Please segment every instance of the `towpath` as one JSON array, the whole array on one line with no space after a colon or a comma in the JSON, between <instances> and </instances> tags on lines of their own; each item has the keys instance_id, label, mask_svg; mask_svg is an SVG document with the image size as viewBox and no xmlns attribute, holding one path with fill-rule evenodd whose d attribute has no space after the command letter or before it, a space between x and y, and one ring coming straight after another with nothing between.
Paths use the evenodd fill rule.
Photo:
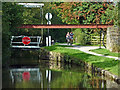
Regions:
<instances>
[{"instance_id":1,"label":"towpath","mask_svg":"<svg viewBox=\"0 0 120 90\"><path fill-rule=\"evenodd\" d=\"M94 55L99 56L110 58L112 58L116 60L120 60L120 58L118 57L111 56L107 56L100 54L90 51L91 50L100 48L98 47L100 46L81 46L71 45L74 47L67 47L65 48L76 49L86 53ZM68 45L66 44L59 44L62 45ZM102 48L103 48L105 47L100 47Z\"/></svg>"}]
</instances>

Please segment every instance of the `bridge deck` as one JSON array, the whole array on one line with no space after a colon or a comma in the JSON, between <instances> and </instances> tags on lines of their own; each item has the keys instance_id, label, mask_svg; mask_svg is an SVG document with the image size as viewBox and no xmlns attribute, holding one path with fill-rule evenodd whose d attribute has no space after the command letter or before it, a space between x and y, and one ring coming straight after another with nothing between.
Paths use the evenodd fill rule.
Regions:
<instances>
[{"instance_id":1,"label":"bridge deck","mask_svg":"<svg viewBox=\"0 0 120 90\"><path fill-rule=\"evenodd\" d=\"M24 24L21 26L16 28L106 28L111 27L114 25L112 24L108 25L110 24L96 24L98 25L94 24L84 24L86 25L81 24L79 25L71 24L65 25L67 24L61 25L48 25L44 24L46 25L42 24L44 25L39 24L35 25L37 24Z\"/></svg>"}]
</instances>

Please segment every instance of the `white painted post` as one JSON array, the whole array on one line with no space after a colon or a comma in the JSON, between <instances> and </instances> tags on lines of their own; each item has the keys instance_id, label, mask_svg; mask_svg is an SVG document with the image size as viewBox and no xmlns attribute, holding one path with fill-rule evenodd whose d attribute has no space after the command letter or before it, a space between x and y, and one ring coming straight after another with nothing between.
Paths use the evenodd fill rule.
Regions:
<instances>
[{"instance_id":1,"label":"white painted post","mask_svg":"<svg viewBox=\"0 0 120 90\"><path fill-rule=\"evenodd\" d=\"M11 44L10 44L12 47L12 42L14 37L13 35L11 39Z\"/></svg>"},{"instance_id":2,"label":"white painted post","mask_svg":"<svg viewBox=\"0 0 120 90\"><path fill-rule=\"evenodd\" d=\"M46 70L46 80L48 77L48 70Z\"/></svg>"},{"instance_id":3,"label":"white painted post","mask_svg":"<svg viewBox=\"0 0 120 90\"><path fill-rule=\"evenodd\" d=\"M51 46L51 36L49 36L49 46Z\"/></svg>"},{"instance_id":4,"label":"white painted post","mask_svg":"<svg viewBox=\"0 0 120 90\"><path fill-rule=\"evenodd\" d=\"M38 43L40 46L40 42L41 38L39 35L38 40L39 40Z\"/></svg>"},{"instance_id":5,"label":"white painted post","mask_svg":"<svg viewBox=\"0 0 120 90\"><path fill-rule=\"evenodd\" d=\"M51 70L49 70L49 84L51 80Z\"/></svg>"},{"instance_id":6,"label":"white painted post","mask_svg":"<svg viewBox=\"0 0 120 90\"><path fill-rule=\"evenodd\" d=\"M52 43L53 46L54 44L54 40L53 39L51 43Z\"/></svg>"},{"instance_id":7,"label":"white painted post","mask_svg":"<svg viewBox=\"0 0 120 90\"><path fill-rule=\"evenodd\" d=\"M37 36L37 46L39 46L39 36Z\"/></svg>"},{"instance_id":8,"label":"white painted post","mask_svg":"<svg viewBox=\"0 0 120 90\"><path fill-rule=\"evenodd\" d=\"M48 46L48 37L46 37L46 46Z\"/></svg>"}]
</instances>

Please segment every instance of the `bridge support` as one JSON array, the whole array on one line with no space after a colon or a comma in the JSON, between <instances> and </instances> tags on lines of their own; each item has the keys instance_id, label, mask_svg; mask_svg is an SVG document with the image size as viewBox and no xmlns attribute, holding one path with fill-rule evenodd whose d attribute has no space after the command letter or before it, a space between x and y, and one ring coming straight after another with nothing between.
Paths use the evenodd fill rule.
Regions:
<instances>
[{"instance_id":1,"label":"bridge support","mask_svg":"<svg viewBox=\"0 0 120 90\"><path fill-rule=\"evenodd\" d=\"M101 38L102 28L100 31L100 44L99 48L101 48Z\"/></svg>"},{"instance_id":2,"label":"bridge support","mask_svg":"<svg viewBox=\"0 0 120 90\"><path fill-rule=\"evenodd\" d=\"M102 42L104 47L106 48L105 44L104 43L105 34L104 30L102 30L103 36Z\"/></svg>"},{"instance_id":3,"label":"bridge support","mask_svg":"<svg viewBox=\"0 0 120 90\"><path fill-rule=\"evenodd\" d=\"M106 48L105 44L104 43L105 33L101 27L100 34L100 44L99 48L101 48L101 35L102 37L102 43L105 48Z\"/></svg>"}]
</instances>

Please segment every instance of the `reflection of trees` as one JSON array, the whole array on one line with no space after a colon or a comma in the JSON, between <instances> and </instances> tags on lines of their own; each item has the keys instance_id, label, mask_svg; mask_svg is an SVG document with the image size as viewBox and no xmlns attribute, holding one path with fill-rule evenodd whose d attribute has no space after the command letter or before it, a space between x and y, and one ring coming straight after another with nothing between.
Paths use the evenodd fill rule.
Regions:
<instances>
[{"instance_id":1,"label":"reflection of trees","mask_svg":"<svg viewBox=\"0 0 120 90\"><path fill-rule=\"evenodd\" d=\"M15 88L41 88L41 87L40 83L31 81L28 82L24 81L22 82L20 82L15 84Z\"/></svg>"},{"instance_id":2,"label":"reflection of trees","mask_svg":"<svg viewBox=\"0 0 120 90\"><path fill-rule=\"evenodd\" d=\"M62 72L60 73L59 71L60 76L59 74L59 77L57 72L55 76L54 74L56 73L53 74L53 71L52 73L52 77L51 88L80 88L78 87L82 88L80 87L87 88L106 88L106 81L98 78L93 78L95 77L89 78L91 77L87 74L82 72L82 73L71 72L72 70L73 69L75 70L76 68L74 66L66 64L68 65L65 65L64 63L64 65L59 62L50 61L50 69L53 69L58 71L59 70ZM64 72L62 71L63 69L64 71ZM69 70L70 72L68 72ZM57 78L56 76L57 74Z\"/></svg>"},{"instance_id":3,"label":"reflection of trees","mask_svg":"<svg viewBox=\"0 0 120 90\"><path fill-rule=\"evenodd\" d=\"M89 75L85 73L82 77L82 78L83 87L87 88L85 87L90 88L91 86L89 83L90 79L89 81Z\"/></svg>"},{"instance_id":4,"label":"reflection of trees","mask_svg":"<svg viewBox=\"0 0 120 90\"><path fill-rule=\"evenodd\" d=\"M88 87L88 81L87 83L88 80L87 81L83 81L83 79L87 79L89 78L83 78L84 74L84 73L70 72L64 71L62 74L62 76L57 78L56 80L52 81L51 86L51 88L80 88L84 86L83 83L82 82L86 83L86 85L85 86ZM90 86L89 85L89 87L90 87Z\"/></svg>"},{"instance_id":5,"label":"reflection of trees","mask_svg":"<svg viewBox=\"0 0 120 90\"><path fill-rule=\"evenodd\" d=\"M50 69L54 69L61 70L63 68L63 64L62 63L57 61L51 61L53 60L49 61L49 67Z\"/></svg>"},{"instance_id":6,"label":"reflection of trees","mask_svg":"<svg viewBox=\"0 0 120 90\"><path fill-rule=\"evenodd\" d=\"M88 74L84 73L71 72L66 71L62 72L62 75L57 78L53 80L52 80L51 84L51 88L106 88L106 80L98 78L91 78Z\"/></svg>"},{"instance_id":7,"label":"reflection of trees","mask_svg":"<svg viewBox=\"0 0 120 90\"><path fill-rule=\"evenodd\" d=\"M41 85L45 88L50 88L51 82L52 82L57 79L57 78L61 76L61 72L55 72L57 71L46 69L48 70L41 70L42 74L42 76L41 80L42 78L41 83L44 85Z\"/></svg>"},{"instance_id":8,"label":"reflection of trees","mask_svg":"<svg viewBox=\"0 0 120 90\"><path fill-rule=\"evenodd\" d=\"M70 63L65 63L57 61L54 61L50 60L49 63L49 69L51 69L59 71L65 70L70 71L74 71L78 72L79 71L83 71L83 67L81 66L80 65L78 69L78 66Z\"/></svg>"},{"instance_id":9,"label":"reflection of trees","mask_svg":"<svg viewBox=\"0 0 120 90\"><path fill-rule=\"evenodd\" d=\"M92 78L90 82L90 84L92 87L93 88L106 88L106 80L96 78Z\"/></svg>"}]
</instances>

